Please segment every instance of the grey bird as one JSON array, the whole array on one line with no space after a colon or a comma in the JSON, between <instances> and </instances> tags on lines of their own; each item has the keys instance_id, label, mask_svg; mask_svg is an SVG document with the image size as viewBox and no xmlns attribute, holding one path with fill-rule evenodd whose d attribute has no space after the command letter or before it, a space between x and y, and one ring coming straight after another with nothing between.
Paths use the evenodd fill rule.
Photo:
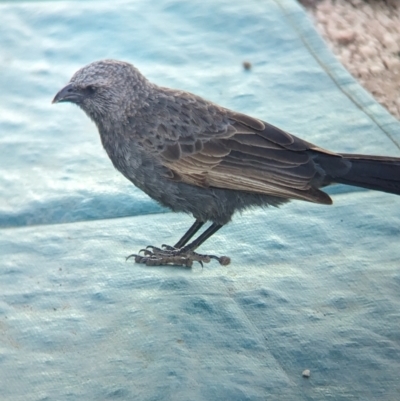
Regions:
<instances>
[{"instance_id":1,"label":"grey bird","mask_svg":"<svg viewBox=\"0 0 400 401\"><path fill-rule=\"evenodd\" d=\"M351 185L400 195L400 158L336 153L320 148L261 120L227 109L188 92L158 86L150 82L131 64L113 59L92 62L75 73L68 84L56 94L53 103L70 102L78 105L96 124L104 147L114 166L130 181L156 201L175 212L184 212L192 215L196 221L174 246L148 247L133 255L136 262L151 265L174 265L191 266L194 260L203 263L216 258L223 266L230 262L230 257L198 254L194 251L218 230L230 221L235 212L257 206L277 206L294 199L329 205L333 200L319 188L338 183ZM202 234L189 242L206 222L212 223Z\"/></svg>"}]
</instances>

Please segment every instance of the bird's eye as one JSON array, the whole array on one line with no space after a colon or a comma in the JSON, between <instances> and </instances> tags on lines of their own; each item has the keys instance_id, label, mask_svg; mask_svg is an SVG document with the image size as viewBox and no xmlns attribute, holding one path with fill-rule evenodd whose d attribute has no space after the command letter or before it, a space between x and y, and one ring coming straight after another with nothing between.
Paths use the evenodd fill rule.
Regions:
<instances>
[{"instance_id":1,"label":"bird's eye","mask_svg":"<svg viewBox=\"0 0 400 401\"><path fill-rule=\"evenodd\" d=\"M89 95L93 95L96 91L96 87L92 85L88 85L87 87L86 85L85 92Z\"/></svg>"}]
</instances>

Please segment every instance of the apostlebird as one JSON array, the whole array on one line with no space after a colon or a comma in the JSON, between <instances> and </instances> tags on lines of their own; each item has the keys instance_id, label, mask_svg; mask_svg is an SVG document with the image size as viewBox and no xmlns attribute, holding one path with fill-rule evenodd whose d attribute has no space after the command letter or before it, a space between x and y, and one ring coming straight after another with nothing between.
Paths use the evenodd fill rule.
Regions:
<instances>
[{"instance_id":1,"label":"apostlebird","mask_svg":"<svg viewBox=\"0 0 400 401\"><path fill-rule=\"evenodd\" d=\"M400 195L400 158L336 153L318 147L259 119L227 109L188 92L158 86L150 82L130 63L112 60L92 62L75 73L68 84L56 94L53 103L68 102L77 104L96 124L104 147L114 166L130 181L156 201L175 212L184 212L192 215L196 221L174 246L164 245L160 247L148 246L143 253L134 255L136 262L151 265L173 264L191 266L193 261L208 262L213 258L224 265L230 262L230 258L199 254L194 251L230 220L235 212L257 206L277 206L294 199L329 205L333 200L319 188L337 183L346 184ZM206 222L212 223L200 236L188 243Z\"/></svg>"}]
</instances>

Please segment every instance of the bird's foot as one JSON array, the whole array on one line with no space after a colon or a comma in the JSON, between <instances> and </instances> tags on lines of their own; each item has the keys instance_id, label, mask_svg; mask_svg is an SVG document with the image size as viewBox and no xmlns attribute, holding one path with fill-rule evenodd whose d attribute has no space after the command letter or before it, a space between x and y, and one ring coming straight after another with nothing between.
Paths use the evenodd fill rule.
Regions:
<instances>
[{"instance_id":1,"label":"bird's foot","mask_svg":"<svg viewBox=\"0 0 400 401\"><path fill-rule=\"evenodd\" d=\"M134 257L136 263L142 263L149 266L175 265L180 266L191 267L195 261L199 262L203 267L203 263L209 263L212 259L216 259L222 265L228 265L230 262L230 258L225 256L220 257L213 255L205 255L199 254L193 251L187 250L184 248L179 249L166 245L162 245L162 248L151 246L146 247L146 249L141 249L138 254L129 255L126 259Z\"/></svg>"}]
</instances>

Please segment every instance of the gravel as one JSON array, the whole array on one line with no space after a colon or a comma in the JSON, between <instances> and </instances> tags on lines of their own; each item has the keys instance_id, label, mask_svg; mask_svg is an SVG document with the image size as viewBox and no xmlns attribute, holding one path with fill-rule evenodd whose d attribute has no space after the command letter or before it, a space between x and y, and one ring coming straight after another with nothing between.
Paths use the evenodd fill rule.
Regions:
<instances>
[{"instance_id":1,"label":"gravel","mask_svg":"<svg viewBox=\"0 0 400 401\"><path fill-rule=\"evenodd\" d=\"M319 31L340 61L348 70L391 114L400 120L400 0L299 0L311 14Z\"/></svg>"}]
</instances>

